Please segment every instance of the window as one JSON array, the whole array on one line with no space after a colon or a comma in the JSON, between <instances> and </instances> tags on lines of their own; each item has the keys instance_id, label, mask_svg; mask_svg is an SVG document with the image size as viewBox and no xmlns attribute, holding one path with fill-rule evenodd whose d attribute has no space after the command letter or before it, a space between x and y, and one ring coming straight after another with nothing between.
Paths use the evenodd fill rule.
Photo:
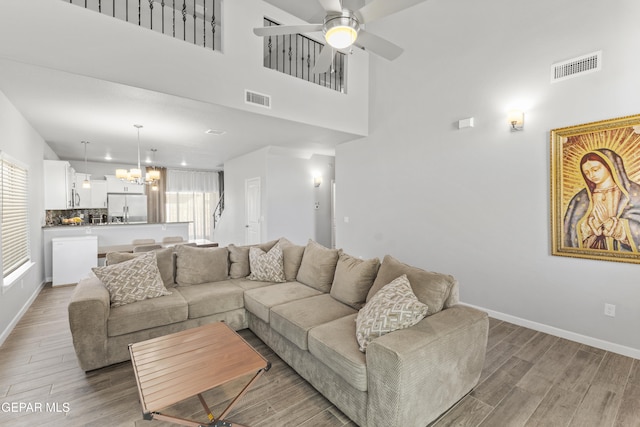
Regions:
<instances>
[{"instance_id":1,"label":"window","mask_svg":"<svg viewBox=\"0 0 640 427\"><path fill-rule=\"evenodd\" d=\"M2 221L1 228L1 239L3 284L7 285L6 280L10 274L18 270L29 262L29 237L28 204L27 192L28 188L28 170L3 154L0 158L1 164L0 189Z\"/></svg>"},{"instance_id":2,"label":"window","mask_svg":"<svg viewBox=\"0 0 640 427\"><path fill-rule=\"evenodd\" d=\"M168 169L167 174L166 207L166 222L189 222L189 239L211 239L213 230L213 214L219 198L218 183L218 172L185 171Z\"/></svg>"}]
</instances>

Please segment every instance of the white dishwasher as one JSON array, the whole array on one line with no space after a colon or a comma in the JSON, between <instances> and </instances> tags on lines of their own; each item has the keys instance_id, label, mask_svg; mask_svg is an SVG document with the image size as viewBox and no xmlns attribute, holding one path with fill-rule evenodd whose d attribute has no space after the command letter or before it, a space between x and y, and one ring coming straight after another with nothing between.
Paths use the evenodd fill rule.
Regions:
<instances>
[{"instance_id":1,"label":"white dishwasher","mask_svg":"<svg viewBox=\"0 0 640 427\"><path fill-rule=\"evenodd\" d=\"M88 276L92 268L97 266L98 236L79 236L77 237L64 237L52 238L52 286L71 284L75 284L81 279Z\"/></svg>"}]
</instances>

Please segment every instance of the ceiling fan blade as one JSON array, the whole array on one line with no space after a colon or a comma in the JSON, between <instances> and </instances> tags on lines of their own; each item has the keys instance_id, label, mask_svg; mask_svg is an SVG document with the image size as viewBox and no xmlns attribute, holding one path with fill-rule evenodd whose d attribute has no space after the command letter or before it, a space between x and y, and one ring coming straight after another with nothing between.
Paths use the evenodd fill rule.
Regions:
<instances>
[{"instance_id":1,"label":"ceiling fan blade","mask_svg":"<svg viewBox=\"0 0 640 427\"><path fill-rule=\"evenodd\" d=\"M321 74L327 72L333 60L335 52L331 46L325 45L316 60L314 67L312 71L315 74Z\"/></svg>"},{"instance_id":2,"label":"ceiling fan blade","mask_svg":"<svg viewBox=\"0 0 640 427\"><path fill-rule=\"evenodd\" d=\"M357 37L356 44L371 52L388 60L396 59L403 51L402 48L387 40L364 30L360 30Z\"/></svg>"},{"instance_id":3,"label":"ceiling fan blade","mask_svg":"<svg viewBox=\"0 0 640 427\"><path fill-rule=\"evenodd\" d=\"M278 25L266 27L253 28L254 33L258 36L267 36L280 35L301 33L305 33L321 31L323 26L322 24L305 24L301 25Z\"/></svg>"},{"instance_id":4,"label":"ceiling fan blade","mask_svg":"<svg viewBox=\"0 0 640 427\"><path fill-rule=\"evenodd\" d=\"M340 0L318 0L320 4L321 4L325 11L330 12L342 12L342 5Z\"/></svg>"},{"instance_id":5,"label":"ceiling fan blade","mask_svg":"<svg viewBox=\"0 0 640 427\"><path fill-rule=\"evenodd\" d=\"M392 1L386 0L374 0L361 8L354 13L358 16L360 23L369 23L375 20L395 13L425 1L426 0L396 0Z\"/></svg>"}]
</instances>

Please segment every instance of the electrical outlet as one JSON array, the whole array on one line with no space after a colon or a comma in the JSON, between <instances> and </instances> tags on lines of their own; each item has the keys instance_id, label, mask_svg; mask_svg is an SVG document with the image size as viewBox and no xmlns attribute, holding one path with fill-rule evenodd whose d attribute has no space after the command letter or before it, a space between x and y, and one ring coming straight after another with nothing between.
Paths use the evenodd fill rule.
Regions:
<instances>
[{"instance_id":1,"label":"electrical outlet","mask_svg":"<svg viewBox=\"0 0 640 427\"><path fill-rule=\"evenodd\" d=\"M606 303L604 305L604 315L611 317L615 317L616 307L615 305Z\"/></svg>"}]
</instances>

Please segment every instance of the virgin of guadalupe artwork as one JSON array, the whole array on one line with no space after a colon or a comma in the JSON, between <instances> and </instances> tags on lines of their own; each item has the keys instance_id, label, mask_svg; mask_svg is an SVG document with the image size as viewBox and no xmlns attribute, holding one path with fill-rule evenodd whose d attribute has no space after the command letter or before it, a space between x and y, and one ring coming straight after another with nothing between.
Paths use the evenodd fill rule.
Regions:
<instances>
[{"instance_id":1,"label":"virgin of guadalupe artwork","mask_svg":"<svg viewBox=\"0 0 640 427\"><path fill-rule=\"evenodd\" d=\"M597 259L640 263L640 115L552 131L552 204L553 254Z\"/></svg>"}]
</instances>

